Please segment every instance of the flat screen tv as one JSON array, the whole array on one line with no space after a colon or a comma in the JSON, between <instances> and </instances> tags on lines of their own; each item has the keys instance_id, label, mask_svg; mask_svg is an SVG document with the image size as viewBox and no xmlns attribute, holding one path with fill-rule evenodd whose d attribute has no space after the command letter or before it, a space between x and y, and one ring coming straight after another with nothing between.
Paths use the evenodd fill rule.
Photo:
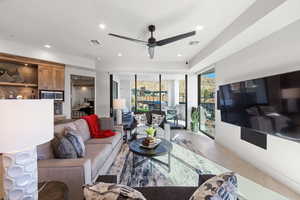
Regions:
<instances>
[{"instance_id":1,"label":"flat screen tv","mask_svg":"<svg viewBox=\"0 0 300 200\"><path fill-rule=\"evenodd\" d=\"M221 112L221 119L222 121L242 127L253 129L266 134L270 134L295 141L300 142L300 71L266 77L255 79L238 82L220 86L219 91L219 108Z\"/></svg>"}]
</instances>

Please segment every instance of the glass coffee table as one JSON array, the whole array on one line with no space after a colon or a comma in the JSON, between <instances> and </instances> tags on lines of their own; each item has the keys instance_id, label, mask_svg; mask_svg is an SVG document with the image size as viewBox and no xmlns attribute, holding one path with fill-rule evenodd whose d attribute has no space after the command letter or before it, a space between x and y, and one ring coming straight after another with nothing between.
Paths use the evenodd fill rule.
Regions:
<instances>
[{"instance_id":1,"label":"glass coffee table","mask_svg":"<svg viewBox=\"0 0 300 200\"><path fill-rule=\"evenodd\" d=\"M150 160L155 162L166 167L168 167L167 168L169 172L171 168L170 155L170 151L171 153L173 147L172 143L163 138L159 138L161 141L159 145L152 149L148 149L140 146L142 143L145 138L146 137L142 138L136 139L131 142L130 141L129 148L130 150L133 154L133 170L137 167L141 165L145 162ZM167 162L164 162L155 158L155 157L160 156L166 155L167 153L168 157ZM136 155L140 156L138 157L142 157L145 159L139 160L137 159Z\"/></svg>"}]
</instances>

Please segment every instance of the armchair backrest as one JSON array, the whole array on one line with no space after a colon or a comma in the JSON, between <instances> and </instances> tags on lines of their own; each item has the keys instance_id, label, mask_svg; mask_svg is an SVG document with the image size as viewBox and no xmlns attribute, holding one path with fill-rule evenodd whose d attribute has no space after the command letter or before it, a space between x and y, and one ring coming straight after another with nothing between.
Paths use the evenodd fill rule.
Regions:
<instances>
[{"instance_id":1,"label":"armchair backrest","mask_svg":"<svg viewBox=\"0 0 300 200\"><path fill-rule=\"evenodd\" d=\"M164 128L164 124L167 123L166 119L166 115L165 111L153 110L152 111L144 112L134 112L134 114L141 114L145 113L146 114L147 122L148 125L152 124L152 114L156 114L160 115L165 116L164 120L163 121L159 126L162 128Z\"/></svg>"}]
</instances>

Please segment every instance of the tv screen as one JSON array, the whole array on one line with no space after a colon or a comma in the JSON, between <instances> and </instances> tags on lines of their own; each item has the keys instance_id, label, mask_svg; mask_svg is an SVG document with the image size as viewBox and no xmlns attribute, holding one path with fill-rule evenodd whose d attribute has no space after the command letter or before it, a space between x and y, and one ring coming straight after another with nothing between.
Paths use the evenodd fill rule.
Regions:
<instances>
[{"instance_id":1,"label":"tv screen","mask_svg":"<svg viewBox=\"0 0 300 200\"><path fill-rule=\"evenodd\" d=\"M219 91L219 107L221 111L221 121L239 126L256 130L264 133L271 134L288 139L298 141L300 142L300 71L272 76L238 82L220 86Z\"/></svg>"}]
</instances>

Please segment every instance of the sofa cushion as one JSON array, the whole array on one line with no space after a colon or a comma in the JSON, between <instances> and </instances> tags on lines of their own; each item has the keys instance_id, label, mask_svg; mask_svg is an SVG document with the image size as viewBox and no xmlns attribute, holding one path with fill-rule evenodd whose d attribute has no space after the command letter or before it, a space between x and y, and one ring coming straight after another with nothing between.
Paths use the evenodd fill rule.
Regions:
<instances>
[{"instance_id":1,"label":"sofa cushion","mask_svg":"<svg viewBox=\"0 0 300 200\"><path fill-rule=\"evenodd\" d=\"M111 153L113 149L111 144L87 144L86 147L86 154L85 158L90 159L91 161L92 174L92 178L95 178L99 169L103 166L108 157Z\"/></svg>"},{"instance_id":2,"label":"sofa cushion","mask_svg":"<svg viewBox=\"0 0 300 200\"><path fill-rule=\"evenodd\" d=\"M89 129L88 125L84 119L78 119L80 120L75 120L77 121L73 122L75 126L77 131L78 131L78 134L80 134L83 140L86 141L91 138Z\"/></svg>"},{"instance_id":3,"label":"sofa cushion","mask_svg":"<svg viewBox=\"0 0 300 200\"><path fill-rule=\"evenodd\" d=\"M116 135L106 138L94 138L86 141L86 144L111 144L113 148L117 145L122 138L122 135L119 133L116 134Z\"/></svg>"},{"instance_id":4,"label":"sofa cushion","mask_svg":"<svg viewBox=\"0 0 300 200\"><path fill-rule=\"evenodd\" d=\"M76 127L74 123L75 122L68 122L70 123L66 123L55 125L54 127L54 131L55 135L61 136L64 135L66 128L76 129Z\"/></svg>"},{"instance_id":5,"label":"sofa cushion","mask_svg":"<svg viewBox=\"0 0 300 200\"><path fill-rule=\"evenodd\" d=\"M53 159L54 157L53 150L51 144L51 142L47 142L43 144L37 146L37 156L38 160L40 160Z\"/></svg>"},{"instance_id":6,"label":"sofa cushion","mask_svg":"<svg viewBox=\"0 0 300 200\"><path fill-rule=\"evenodd\" d=\"M105 117L101 117L100 119L99 117L99 122L98 122L100 126L101 130L111 130L113 129L114 121L112 118Z\"/></svg>"}]
</instances>

